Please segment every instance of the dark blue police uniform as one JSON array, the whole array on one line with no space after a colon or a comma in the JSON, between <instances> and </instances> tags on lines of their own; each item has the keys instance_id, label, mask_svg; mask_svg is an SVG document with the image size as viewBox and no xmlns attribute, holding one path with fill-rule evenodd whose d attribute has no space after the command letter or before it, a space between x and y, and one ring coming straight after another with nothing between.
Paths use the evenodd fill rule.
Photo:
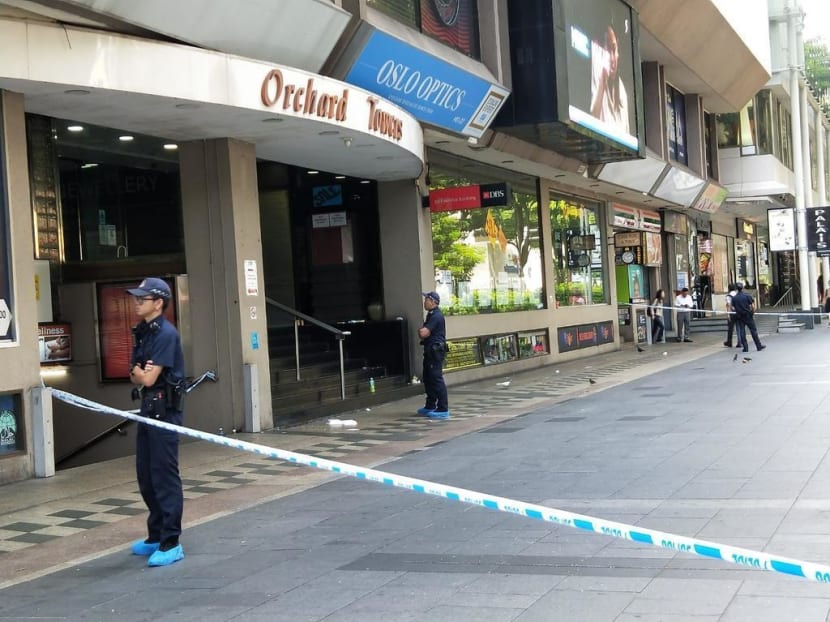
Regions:
<instances>
[{"instance_id":1,"label":"dark blue police uniform","mask_svg":"<svg viewBox=\"0 0 830 622\"><path fill-rule=\"evenodd\" d=\"M766 346L762 345L754 321L752 308L754 303L753 298L744 292L741 287L738 287L738 292L732 298L732 306L735 313L735 318L737 330L738 343L741 345L744 352L748 352L748 344L746 336L746 329L749 329L757 351L763 350Z\"/></svg>"},{"instance_id":2,"label":"dark blue police uniform","mask_svg":"<svg viewBox=\"0 0 830 622\"><path fill-rule=\"evenodd\" d=\"M140 493L149 510L147 542L158 542L165 546L177 545L181 530L183 507L183 494L178 465L178 433L143 424L139 424L137 434L136 470ZM184 421L180 403L171 405L169 396L173 385L180 384L184 377L184 360L181 342L178 332L162 315L148 322L143 321L134 328L135 342L132 361L142 364L149 360L155 366L160 366L164 368L155 385L142 390L140 414L145 417L162 420L179 426Z\"/></svg>"},{"instance_id":3,"label":"dark blue police uniform","mask_svg":"<svg viewBox=\"0 0 830 622\"><path fill-rule=\"evenodd\" d=\"M430 330L430 335L423 340L424 351L423 356L423 380L426 392L425 410L433 410L437 413L443 413L448 412L448 397L442 369L446 353L446 337L445 318L439 307L435 307L427 312L423 326Z\"/></svg>"}]
</instances>

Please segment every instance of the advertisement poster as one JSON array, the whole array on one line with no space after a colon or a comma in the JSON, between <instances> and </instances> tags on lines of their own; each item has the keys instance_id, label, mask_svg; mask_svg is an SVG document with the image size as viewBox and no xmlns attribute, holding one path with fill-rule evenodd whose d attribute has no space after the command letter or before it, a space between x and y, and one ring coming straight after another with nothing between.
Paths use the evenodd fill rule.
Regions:
<instances>
[{"instance_id":1,"label":"advertisement poster","mask_svg":"<svg viewBox=\"0 0 830 622\"><path fill-rule=\"evenodd\" d=\"M646 249L645 266L660 267L662 264L662 244L661 235L658 233L649 233L644 233L644 236Z\"/></svg>"},{"instance_id":2,"label":"advertisement poster","mask_svg":"<svg viewBox=\"0 0 830 622\"><path fill-rule=\"evenodd\" d=\"M105 381L128 380L133 346L132 329L139 321L136 314L134 298L125 291L137 285L136 281L113 283L97 283L97 291L99 344L101 361L101 378ZM165 279L173 294L171 301L164 313L164 318L176 325L176 291L173 279Z\"/></svg>"},{"instance_id":3,"label":"advertisement poster","mask_svg":"<svg viewBox=\"0 0 830 622\"><path fill-rule=\"evenodd\" d=\"M19 450L18 441L18 410L19 401L14 395L0 395L0 454L13 452Z\"/></svg>"},{"instance_id":4,"label":"advertisement poster","mask_svg":"<svg viewBox=\"0 0 830 622\"><path fill-rule=\"evenodd\" d=\"M596 323L562 327L558 329L558 348L560 353L581 349L593 346L611 343L614 341L613 332L613 322L609 321Z\"/></svg>"},{"instance_id":5,"label":"advertisement poster","mask_svg":"<svg viewBox=\"0 0 830 622\"><path fill-rule=\"evenodd\" d=\"M41 323L38 327L38 344L41 364L54 364L72 361L72 342L71 325L63 323Z\"/></svg>"},{"instance_id":6,"label":"advertisement poster","mask_svg":"<svg viewBox=\"0 0 830 622\"><path fill-rule=\"evenodd\" d=\"M795 231L794 208L782 208L780 209L769 209L767 213L771 251L795 250Z\"/></svg>"},{"instance_id":7,"label":"advertisement poster","mask_svg":"<svg viewBox=\"0 0 830 622\"><path fill-rule=\"evenodd\" d=\"M629 287L629 291L631 295L631 302L647 302L646 297L646 287L642 265L633 264L628 266Z\"/></svg>"},{"instance_id":8,"label":"advertisement poster","mask_svg":"<svg viewBox=\"0 0 830 622\"><path fill-rule=\"evenodd\" d=\"M634 51L635 47L631 8L620 0L606 0L599 2L585 2L581 0L565 0L564 5L567 48L569 115L572 121L634 150L639 146L636 121L636 104Z\"/></svg>"}]
</instances>

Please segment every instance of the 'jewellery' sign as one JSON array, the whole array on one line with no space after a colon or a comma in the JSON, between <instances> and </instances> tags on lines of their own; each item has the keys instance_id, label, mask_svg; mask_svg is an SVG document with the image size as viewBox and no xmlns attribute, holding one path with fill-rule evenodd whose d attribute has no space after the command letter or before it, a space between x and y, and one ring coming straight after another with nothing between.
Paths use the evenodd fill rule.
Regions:
<instances>
[{"instance_id":1,"label":"'jewellery' sign","mask_svg":"<svg viewBox=\"0 0 830 622\"><path fill-rule=\"evenodd\" d=\"M382 32L374 30L357 58L345 76L346 81L378 94L408 111L420 120L472 137L480 137L491 123L509 94L506 89L459 68Z\"/></svg>"}]
</instances>

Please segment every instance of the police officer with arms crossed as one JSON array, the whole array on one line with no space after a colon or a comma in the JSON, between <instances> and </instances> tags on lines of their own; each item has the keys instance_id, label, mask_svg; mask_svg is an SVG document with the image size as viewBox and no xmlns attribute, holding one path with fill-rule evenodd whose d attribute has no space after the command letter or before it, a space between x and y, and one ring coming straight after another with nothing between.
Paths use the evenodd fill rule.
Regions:
<instances>
[{"instance_id":1,"label":"police officer with arms crossed","mask_svg":"<svg viewBox=\"0 0 830 622\"><path fill-rule=\"evenodd\" d=\"M418 413L433 419L449 419L448 397L442 369L446 353L446 340L445 319L439 307L440 303L440 295L435 292L427 292L422 294L424 298L423 306L427 313L423 326L418 331L424 349L423 358L423 380L426 392L426 402L423 408L418 409Z\"/></svg>"},{"instance_id":2,"label":"police officer with arms crossed","mask_svg":"<svg viewBox=\"0 0 830 622\"><path fill-rule=\"evenodd\" d=\"M132 395L141 400L140 415L178 425L183 423L184 363L181 340L176 328L164 318L163 313L171 298L170 288L161 278L145 278L137 288L127 290L134 298L136 314L142 320L134 329L134 346L129 378L137 386ZM140 493L149 510L147 523L148 538L133 543L131 549L134 555L149 556L148 566L166 566L185 558L180 540L183 507L183 493L178 464L178 433L139 423L136 444L136 470Z\"/></svg>"}]
</instances>

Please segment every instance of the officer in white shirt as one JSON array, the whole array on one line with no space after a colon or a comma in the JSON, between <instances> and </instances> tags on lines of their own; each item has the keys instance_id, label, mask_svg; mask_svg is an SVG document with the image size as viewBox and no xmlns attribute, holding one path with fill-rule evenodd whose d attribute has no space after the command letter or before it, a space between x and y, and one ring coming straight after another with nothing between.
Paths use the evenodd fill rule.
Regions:
<instances>
[{"instance_id":1,"label":"officer in white shirt","mask_svg":"<svg viewBox=\"0 0 830 622\"><path fill-rule=\"evenodd\" d=\"M691 311L694 305L693 299L689 294L689 289L684 287L676 297L673 305L676 307L677 323L676 333L678 342L693 342L689 338L691 319Z\"/></svg>"}]
</instances>

